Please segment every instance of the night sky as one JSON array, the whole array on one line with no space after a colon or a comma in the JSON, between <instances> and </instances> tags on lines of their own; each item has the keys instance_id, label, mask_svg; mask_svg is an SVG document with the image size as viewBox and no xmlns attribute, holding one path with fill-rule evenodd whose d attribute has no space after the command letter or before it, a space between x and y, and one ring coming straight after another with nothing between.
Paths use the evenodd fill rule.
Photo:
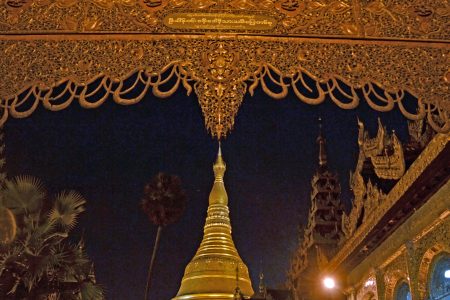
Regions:
<instances>
[{"instance_id":1,"label":"night sky","mask_svg":"<svg viewBox=\"0 0 450 300\"><path fill-rule=\"evenodd\" d=\"M10 177L20 174L32 175L41 179L51 193L69 189L79 190L87 200L87 210L82 214L74 239L84 236L88 254L95 264L97 281L105 287L108 299L143 299L147 270L156 231L139 207L144 184L159 171L179 175L188 196L188 206L181 221L164 229L154 271L152 300L166 300L176 295L186 266L193 256L201 241L209 194L213 181L212 167L217 151L217 142L206 132L200 108L194 96L187 97L182 89L174 97L165 100L155 99L151 94L139 104L127 107L114 104L112 100L97 110L85 110L74 104L64 112L49 112L41 108L29 118L20 120L9 119L5 126L7 167ZM291 96L283 100L272 100L258 90L254 97L246 97L237 117L235 127L222 146L224 158L227 164L225 183L228 193L233 236L237 249L250 270L255 290L258 284L258 274L262 264L268 286L276 287L284 283L291 254L296 247L298 226L306 222L310 203L310 180L318 164L316 139L318 132L317 118L323 117L330 167L338 172L342 181L343 201L348 206L350 202L348 183L349 171L355 168L357 153L357 115L363 120L374 136L376 132L376 119L379 115L389 130L395 128L404 141L406 134L406 121L398 111L380 114L371 110L363 103L358 110L344 111L329 102L319 106L308 106Z\"/></svg>"}]
</instances>

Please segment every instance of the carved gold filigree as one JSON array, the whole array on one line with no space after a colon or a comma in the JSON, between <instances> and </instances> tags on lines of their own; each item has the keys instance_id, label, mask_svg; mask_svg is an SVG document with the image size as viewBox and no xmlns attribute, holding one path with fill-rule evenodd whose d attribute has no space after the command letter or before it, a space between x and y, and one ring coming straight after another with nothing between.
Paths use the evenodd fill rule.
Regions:
<instances>
[{"instance_id":1,"label":"carved gold filigree","mask_svg":"<svg viewBox=\"0 0 450 300\"><path fill-rule=\"evenodd\" d=\"M16 118L28 117L40 103L49 110L62 110L76 100L85 108L98 108L111 94L117 103L126 105L139 102L150 89L157 97L169 97L182 85L189 93L193 90L197 93L205 118L207 128L216 136L225 136L233 126L234 117L244 96L248 92L252 95L256 88L260 88L272 98L282 99L291 91L303 102L313 105L319 104L328 99L343 109L353 109L364 99L371 108L380 111L389 111L396 107L409 119L421 119L426 116L435 131L448 132L450 128L448 97L448 84L439 77L426 75L447 72L447 48L411 47L386 44L380 45L351 42L255 37L146 36L138 38L125 35L78 35L58 37L45 36L30 36L25 40L0 35L0 62L1 68L0 97L3 103L2 122L10 115ZM222 60L215 61L216 68L211 68L211 63L204 59L204 53L212 53L218 44L233 57L233 62L224 68L217 68ZM212 72L220 69L232 71L230 80L222 81L212 77ZM404 101L416 101L417 111L410 112L405 108ZM416 100L406 97L406 91L420 97ZM388 66L384 60L402 62ZM428 94L429 86L433 87L434 94ZM214 96L210 102L206 95Z\"/></svg>"},{"instance_id":2,"label":"carved gold filigree","mask_svg":"<svg viewBox=\"0 0 450 300\"><path fill-rule=\"evenodd\" d=\"M371 300L380 300L377 296L376 297L377 293L376 279L374 275L373 273L372 275L365 280L364 281L362 285L358 290L354 292L354 299Z\"/></svg>"},{"instance_id":3,"label":"carved gold filigree","mask_svg":"<svg viewBox=\"0 0 450 300\"><path fill-rule=\"evenodd\" d=\"M366 184L361 174L361 171L358 167L355 172L350 174L350 185L354 195L351 211L348 213L344 213L342 217L342 229L346 239L341 241L343 243L352 236L358 227L358 221L366 222L371 216L372 212L376 210L376 208L382 204L386 196L376 185L372 184L371 180Z\"/></svg>"},{"instance_id":4,"label":"carved gold filigree","mask_svg":"<svg viewBox=\"0 0 450 300\"><path fill-rule=\"evenodd\" d=\"M167 4L168 1L158 0L142 0L138 2L140 3L145 7L143 8L153 9L157 8L159 9L164 7L164 4Z\"/></svg>"},{"instance_id":5,"label":"carved gold filigree","mask_svg":"<svg viewBox=\"0 0 450 300\"><path fill-rule=\"evenodd\" d=\"M203 111L207 128L211 132L219 138L226 135L233 126L235 117L243 100L243 96L247 87L240 77L241 76L238 66L240 58L238 52L233 49L233 44L226 44L223 42L218 42L209 44L210 51L203 53L202 58L202 72L204 80L196 83L195 89L199 97L199 101Z\"/></svg>"},{"instance_id":6,"label":"carved gold filigree","mask_svg":"<svg viewBox=\"0 0 450 300\"><path fill-rule=\"evenodd\" d=\"M364 197L366 193L366 185L363 178L360 172L362 171L357 169L355 172L350 174L350 187L354 195L354 198L352 202L352 207L349 213L344 212L342 216L342 229L344 233L345 239L341 240L341 243L343 243L352 236L357 228L357 224L360 217L362 213L362 209L364 208ZM356 165L362 168L362 164L361 158L364 156L360 153L358 161L361 161Z\"/></svg>"},{"instance_id":7,"label":"carved gold filigree","mask_svg":"<svg viewBox=\"0 0 450 300\"><path fill-rule=\"evenodd\" d=\"M362 175L365 161L369 160L373 167L376 175L380 178L385 179L400 179L403 175L406 168L402 145L394 132L392 135L386 134L386 129L382 124L380 119L378 119L378 130L376 138L370 138L368 133L364 129L364 124L358 119L359 132L358 135L358 144L360 149L357 164L354 172L350 174L350 186L354 196L352 208L348 214L343 214L342 223L343 230L347 239L351 237L356 230L358 221L366 222L377 208L382 205L386 196L380 188L369 179L367 184Z\"/></svg>"},{"instance_id":8,"label":"carved gold filigree","mask_svg":"<svg viewBox=\"0 0 450 300\"><path fill-rule=\"evenodd\" d=\"M370 290L377 300L394 300L395 288L399 283L403 281L409 284L411 292L412 299L429 299L428 291L431 273L435 259L444 253L450 253L450 233L448 229L450 225L450 210L446 209L438 218L431 218L421 224L428 224L415 234L410 234L411 230L404 228L399 230L404 232L399 237L407 242L398 248L398 243L393 248L389 239L379 246L384 248L383 258L377 262L371 262L365 266L370 268L364 270L365 275L361 277L354 277L358 280L351 285L354 288L346 287L347 294L353 294L355 300L366 300L365 296ZM447 182L445 190L440 194L444 197L439 197L434 201L444 201L449 202L446 196L449 187ZM375 275L376 289L372 289L374 283L373 278L374 266L375 268ZM409 227L412 223L400 225ZM441 206L446 208L446 205Z\"/></svg>"},{"instance_id":9,"label":"carved gold filigree","mask_svg":"<svg viewBox=\"0 0 450 300\"><path fill-rule=\"evenodd\" d=\"M320 246L316 245L315 247L316 251L316 257L317 263L316 261L319 270L322 271L325 269L329 261L329 259L325 253L325 252Z\"/></svg>"},{"instance_id":10,"label":"carved gold filigree","mask_svg":"<svg viewBox=\"0 0 450 300\"><path fill-rule=\"evenodd\" d=\"M416 292L420 299L425 299L429 296L427 283L429 279L430 272L432 269L433 260L442 253L450 253L450 233L448 229L450 226L450 211L448 210L440 217L442 218L438 220L427 229L423 236L419 237L414 243L416 248L415 255L411 260L414 272L411 276Z\"/></svg>"},{"instance_id":11,"label":"carved gold filigree","mask_svg":"<svg viewBox=\"0 0 450 300\"><path fill-rule=\"evenodd\" d=\"M386 130L385 127L381 124L381 120L378 118L378 129L377 134L375 138L369 138L368 132L364 130L364 125L359 119L358 122L359 129L358 138L358 145L362 148L365 157L373 157L378 155L383 152L385 145L384 146Z\"/></svg>"},{"instance_id":12,"label":"carved gold filigree","mask_svg":"<svg viewBox=\"0 0 450 300\"><path fill-rule=\"evenodd\" d=\"M405 165L405 160L403 152L403 148L401 143L394 132L391 136L389 148L385 148L385 150L383 154L371 157L371 161L374 166L375 173L379 178L388 179L398 179L404 174L406 166ZM390 149L392 152L391 154L387 154Z\"/></svg>"},{"instance_id":13,"label":"carved gold filigree","mask_svg":"<svg viewBox=\"0 0 450 300\"><path fill-rule=\"evenodd\" d=\"M415 36L419 35L432 36L438 36L442 34L448 38L448 25L449 5L447 1L441 1L419 0L407 2L397 0L391 1L387 5L380 0L369 2L363 9L363 16L372 21L365 24L365 28L369 30L368 35L382 35L387 33L396 34L403 34L406 36ZM377 23L378 28L374 28L372 22ZM397 27L392 25L397 23ZM445 34L443 31L447 31Z\"/></svg>"},{"instance_id":14,"label":"carved gold filigree","mask_svg":"<svg viewBox=\"0 0 450 300\"><path fill-rule=\"evenodd\" d=\"M156 96L169 97L182 84L189 92L195 89L204 114L207 128L216 136L226 135L233 125L235 115L247 90L251 95L259 86L272 98L281 99L291 91L302 101L314 105L330 99L343 109L354 109L363 98L371 107L379 111L388 111L397 106L408 119L421 119L426 116L433 129L440 132L450 132L449 73L448 29L449 4L443 1L418 0L407 4L398 0L361 2L352 0L266 0L262 1L246 0L54 0L0 0L1 62L4 80L0 93L4 108L3 121L9 115L16 117L29 116L41 101L45 107L55 110L63 109L75 99L84 107L96 107L112 94L115 101L122 104L138 103L148 89L154 90ZM221 36L170 35L188 33L214 33L266 34L283 35L278 37L246 36L228 36L221 45L239 61L238 70L228 84L211 79L200 53L206 53ZM188 16L193 13L203 14L214 19L221 15L252 22L260 20L270 21L270 26L241 26L224 27L214 25L188 29L184 26L166 26L165 18L169 16ZM418 98L417 112L408 112L403 103L409 92ZM347 35L361 37L359 41L342 39ZM101 100L91 104L97 92L102 93ZM134 35L138 33L171 34L158 36ZM334 35L338 40L317 39ZM367 36L374 36L390 39L372 40ZM69 95L69 101L61 94L60 90ZM212 95L214 100L210 102L205 95ZM283 37L290 35L298 37L294 39ZM169 87L172 78L177 83ZM140 96L132 98L131 91ZM302 35L315 38L297 38ZM126 82L133 81L128 89Z\"/></svg>"},{"instance_id":15,"label":"carved gold filigree","mask_svg":"<svg viewBox=\"0 0 450 300\"><path fill-rule=\"evenodd\" d=\"M366 197L364 203L364 209L365 213L364 215L363 222L365 222L370 216L372 211L374 211L378 206L382 204L386 196L380 189L369 180L366 190Z\"/></svg>"},{"instance_id":16,"label":"carved gold filigree","mask_svg":"<svg viewBox=\"0 0 450 300\"><path fill-rule=\"evenodd\" d=\"M448 1L419 0L411 1L392 0L387 2L380 0L371 1L339 0L232 0L220 1L206 0L86 0L5 0L0 3L0 31L27 31L80 30L73 28L69 29L62 26L68 17L77 20L88 16L96 19L103 25L92 29L103 31L138 31L166 33L174 30L161 25L166 12L172 11L213 10L230 11L234 10L240 13L251 14L257 11L277 17L279 24L273 31L278 34L296 34L328 36L333 35L345 35L365 37L415 38L448 40L450 36L448 28L448 19L450 8Z\"/></svg>"},{"instance_id":17,"label":"carved gold filigree","mask_svg":"<svg viewBox=\"0 0 450 300\"><path fill-rule=\"evenodd\" d=\"M415 181L425 169L437 156L445 147L449 140L448 134L437 134L414 162L404 175L387 195L383 202L373 211L367 221L362 223L331 260L328 269L331 272L337 268L353 251L364 239L385 214ZM450 221L448 217L445 224L441 226L439 231L424 237L420 235L420 246L416 246L420 249L415 255L420 257L427 250L426 245L430 245L437 242L444 237L447 244L450 239L447 229ZM431 231L428 228L426 232Z\"/></svg>"},{"instance_id":18,"label":"carved gold filigree","mask_svg":"<svg viewBox=\"0 0 450 300\"><path fill-rule=\"evenodd\" d=\"M405 160L403 151L403 147L401 143L394 132L390 135L386 134L386 130L378 118L378 132L375 138L371 139L368 134L364 129L364 124L360 121L358 121L359 128L358 143L362 149L362 155L370 160L378 177L384 179L398 179L405 173Z\"/></svg>"},{"instance_id":19,"label":"carved gold filigree","mask_svg":"<svg viewBox=\"0 0 450 300\"><path fill-rule=\"evenodd\" d=\"M420 120L414 121L408 123L408 130L410 138L410 142L408 146L420 149L423 149L429 142L433 137L434 133L431 127L426 123L424 119Z\"/></svg>"}]
</instances>

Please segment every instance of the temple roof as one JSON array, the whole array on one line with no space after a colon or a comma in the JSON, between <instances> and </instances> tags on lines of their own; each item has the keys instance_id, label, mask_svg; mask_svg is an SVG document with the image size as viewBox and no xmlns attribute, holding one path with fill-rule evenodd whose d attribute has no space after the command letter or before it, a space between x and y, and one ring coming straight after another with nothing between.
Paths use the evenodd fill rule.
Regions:
<instances>
[{"instance_id":1,"label":"temple roof","mask_svg":"<svg viewBox=\"0 0 450 300\"><path fill-rule=\"evenodd\" d=\"M291 263L291 269L289 273L289 284L293 288L306 293L309 288L308 277L312 274L319 274L328 261L336 252L341 239L343 235L341 228L341 219L343 212L343 206L340 200L340 194L341 190L339 181L336 173L332 172L328 167L326 148L326 140L322 131L322 126L320 122L317 141L318 145L318 165L317 170L313 176L311 182L311 206L308 218L308 223L305 229L302 233L301 241Z\"/></svg>"},{"instance_id":2,"label":"temple roof","mask_svg":"<svg viewBox=\"0 0 450 300\"><path fill-rule=\"evenodd\" d=\"M337 254L333 258L327 268L329 272L340 270L349 270L360 262L366 257L381 243L418 209L428 200L430 196L444 184L450 177L450 171L448 165L448 157L450 157L450 147L448 135L444 134L437 134L427 146L406 172L389 192L384 197L381 202L371 208L370 217L364 222L353 232Z\"/></svg>"}]
</instances>

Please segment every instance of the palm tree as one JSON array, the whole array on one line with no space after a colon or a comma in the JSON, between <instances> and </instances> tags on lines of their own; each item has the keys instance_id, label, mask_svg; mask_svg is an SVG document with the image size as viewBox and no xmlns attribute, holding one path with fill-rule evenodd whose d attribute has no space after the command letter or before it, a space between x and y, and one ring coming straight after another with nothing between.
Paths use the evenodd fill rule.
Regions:
<instances>
[{"instance_id":1,"label":"palm tree","mask_svg":"<svg viewBox=\"0 0 450 300\"><path fill-rule=\"evenodd\" d=\"M0 207L6 209L12 213L16 222L17 230L14 240L0 245L0 299L80 299L85 300L104 299L102 289L96 284L92 265L85 253L83 240L75 244L67 240L70 232L75 226L80 213L84 211L84 205L86 201L81 195L73 191L62 192L51 202L41 183L32 177L17 177L12 180L6 180L4 187L0 191Z\"/></svg>"},{"instance_id":2,"label":"palm tree","mask_svg":"<svg viewBox=\"0 0 450 300\"><path fill-rule=\"evenodd\" d=\"M151 259L149 266L145 294L145 300L148 300L149 293L151 282L151 275L155 260L161 234L162 228L179 220L183 213L186 205L186 200L187 198L185 192L181 187L181 181L179 177L163 173L159 173L152 178L150 182L145 185L143 198L141 202L142 209L146 214L151 222L158 227L157 233Z\"/></svg>"}]
</instances>

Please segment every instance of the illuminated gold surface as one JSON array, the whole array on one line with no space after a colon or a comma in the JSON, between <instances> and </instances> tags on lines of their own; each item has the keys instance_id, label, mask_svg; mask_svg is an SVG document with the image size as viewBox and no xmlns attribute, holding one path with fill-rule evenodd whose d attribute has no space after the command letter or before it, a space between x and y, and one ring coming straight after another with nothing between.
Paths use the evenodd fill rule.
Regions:
<instances>
[{"instance_id":1,"label":"illuminated gold surface","mask_svg":"<svg viewBox=\"0 0 450 300\"><path fill-rule=\"evenodd\" d=\"M393 188L377 206L373 207L372 211L367 218L348 239L336 255L330 262L328 269L333 272L354 250L363 240L391 207L398 201L408 188L410 188L420 175L426 168L445 148L450 139L449 134L437 134L429 144L423 151Z\"/></svg>"},{"instance_id":2,"label":"illuminated gold surface","mask_svg":"<svg viewBox=\"0 0 450 300\"><path fill-rule=\"evenodd\" d=\"M164 17L163 22L165 26L175 29L218 29L225 30L230 29L253 30L269 30L275 28L277 20L272 17L261 15L250 14L246 15L240 14L214 13L210 12L200 13L196 13L192 12L188 13L181 13L171 13Z\"/></svg>"},{"instance_id":3,"label":"illuminated gold surface","mask_svg":"<svg viewBox=\"0 0 450 300\"><path fill-rule=\"evenodd\" d=\"M361 155L364 155L365 159L369 159L374 168L375 173L378 177L383 179L398 180L403 176L406 168L402 144L398 139L395 133L388 134L380 119L378 119L378 132L376 137L372 139L368 137L369 133L364 128L364 124L358 120L359 126L358 143L362 149ZM393 152L390 154L385 153L387 148Z\"/></svg>"},{"instance_id":4,"label":"illuminated gold surface","mask_svg":"<svg viewBox=\"0 0 450 300\"><path fill-rule=\"evenodd\" d=\"M134 104L142 100L148 91L161 98L169 97L182 85L188 94L195 91L204 116L206 128L213 136L221 138L232 130L237 113L246 93L252 94L259 87L273 99L283 99L290 91L306 104L317 105L329 98L341 109L355 109L363 99L372 109L383 112L398 108L408 119L425 119L438 132L450 132L450 81L448 16L450 9L448 1L419 0L406 2L401 0L364 2L353 0L305 1L267 0L192 0L78 0L14 0L0 2L0 102L2 109L0 123L4 123L8 117L22 118L31 115L40 104L52 111L62 110L75 100L84 108L96 108L109 98L122 105ZM173 16L190 14L220 16L232 19L252 15L274 21L274 28L221 28L216 26L195 29L184 26L171 27L163 21ZM418 111L408 111L403 103L407 91L418 98Z\"/></svg>"},{"instance_id":5,"label":"illuminated gold surface","mask_svg":"<svg viewBox=\"0 0 450 300\"><path fill-rule=\"evenodd\" d=\"M429 201L413 215L379 246L362 262L347 274L346 292L351 300L366 300L366 296L371 293L378 296L374 299L383 300L393 300L396 285L400 282L405 281L409 283L413 300L428 299L428 289L429 277L434 258L445 252L450 253L450 200L448 196L450 192L450 180L445 185L431 197ZM366 285L368 280L374 280L374 285Z\"/></svg>"},{"instance_id":6,"label":"illuminated gold surface","mask_svg":"<svg viewBox=\"0 0 450 300\"><path fill-rule=\"evenodd\" d=\"M253 291L247 267L243 262L239 255L232 239L228 205L228 197L225 188L223 178L226 168L220 150L213 168L215 176L215 180L209 198L209 204L205 226L203 239L196 254L186 268L178 293L174 300L191 299L213 299L217 300L226 299L232 299L235 290L238 285L245 296L253 296ZM239 283L236 279L238 275Z\"/></svg>"},{"instance_id":7,"label":"illuminated gold surface","mask_svg":"<svg viewBox=\"0 0 450 300\"><path fill-rule=\"evenodd\" d=\"M345 282L343 289L350 300L366 300L371 295L380 300L394 300L395 288L400 282L408 282L413 300L428 299L430 274L432 269L433 259L444 253L450 253L450 183L447 178L443 185L438 191L434 192L424 205L417 210L363 260L344 274ZM438 134L431 141L388 194L374 199L379 201L365 201L359 204L371 212L351 235L328 265L328 271L332 272L337 270L341 264L363 240L374 226L384 217L386 213L402 196L406 190L410 188L424 171L446 147L450 139L449 134ZM360 185L357 189L355 195L365 193L369 187ZM378 143L373 138L373 150ZM374 202L370 206L367 202ZM421 139L419 134L416 139Z\"/></svg>"},{"instance_id":8,"label":"illuminated gold surface","mask_svg":"<svg viewBox=\"0 0 450 300\"><path fill-rule=\"evenodd\" d=\"M149 91L159 98L167 98L183 87L189 93L196 92L204 116L206 128L213 136L223 137L233 128L235 118L246 93L253 94L258 87L273 99L283 99L290 92L297 96L299 100L311 105L323 103L329 95L332 102L342 109L355 109L363 99L372 109L383 112L398 108L407 119L426 119L435 130L447 133L450 129L449 84L445 82L442 76L448 69L448 47L442 44L411 45L394 42L377 43L368 41L299 39L264 37L204 36L148 36L122 35L91 35L30 35L24 40L19 36L0 36L0 77L0 98L6 109L0 110L0 123L5 122L8 117L21 118L30 116L40 104L52 111L64 110L75 101L85 108L97 108L110 98L120 105L131 105L140 102ZM418 96L418 111L407 111L403 105L406 91ZM378 95L379 101L372 100L377 86L392 92ZM399 63L386 68L387 60L395 60ZM358 88L364 88L365 94L356 94ZM431 86L434 93L428 93ZM309 76L314 81L306 81Z\"/></svg>"},{"instance_id":9,"label":"illuminated gold surface","mask_svg":"<svg viewBox=\"0 0 450 300\"><path fill-rule=\"evenodd\" d=\"M395 38L433 40L448 40L450 36L448 28L449 2L444 0L417 0L413 1L395 0L386 1L376 0L371 1L349 0L308 0L302 1L292 0L95 0L4 0L0 2L0 32L35 32L63 30L68 31L129 31L151 33L186 32L183 28L175 30L164 25L162 21L168 13L179 12L222 12L236 14L262 14L274 17L278 22L272 33L279 35L332 36L368 37L377 38ZM240 28L228 32L246 32Z\"/></svg>"},{"instance_id":10,"label":"illuminated gold surface","mask_svg":"<svg viewBox=\"0 0 450 300\"><path fill-rule=\"evenodd\" d=\"M351 173L350 180L350 186L354 196L352 203L352 210L348 213L344 213L342 219L342 228L345 234L346 239L350 239L354 234L357 228L357 221L362 219L363 223L371 217L371 214L375 212L377 207L385 201L386 197L385 193L369 179L367 183L363 180L362 173L366 163L371 164L378 178L394 180L400 179L405 174L406 164L402 145L395 133L390 134L386 133L386 129L382 124L380 119L378 119L378 131L376 137L369 139L369 134L364 128L364 124L358 120L359 130L358 136L359 154L355 171ZM387 153L387 149L391 150L391 154ZM413 126L417 126L422 129L418 124ZM416 137L420 140L422 137Z\"/></svg>"}]
</instances>

